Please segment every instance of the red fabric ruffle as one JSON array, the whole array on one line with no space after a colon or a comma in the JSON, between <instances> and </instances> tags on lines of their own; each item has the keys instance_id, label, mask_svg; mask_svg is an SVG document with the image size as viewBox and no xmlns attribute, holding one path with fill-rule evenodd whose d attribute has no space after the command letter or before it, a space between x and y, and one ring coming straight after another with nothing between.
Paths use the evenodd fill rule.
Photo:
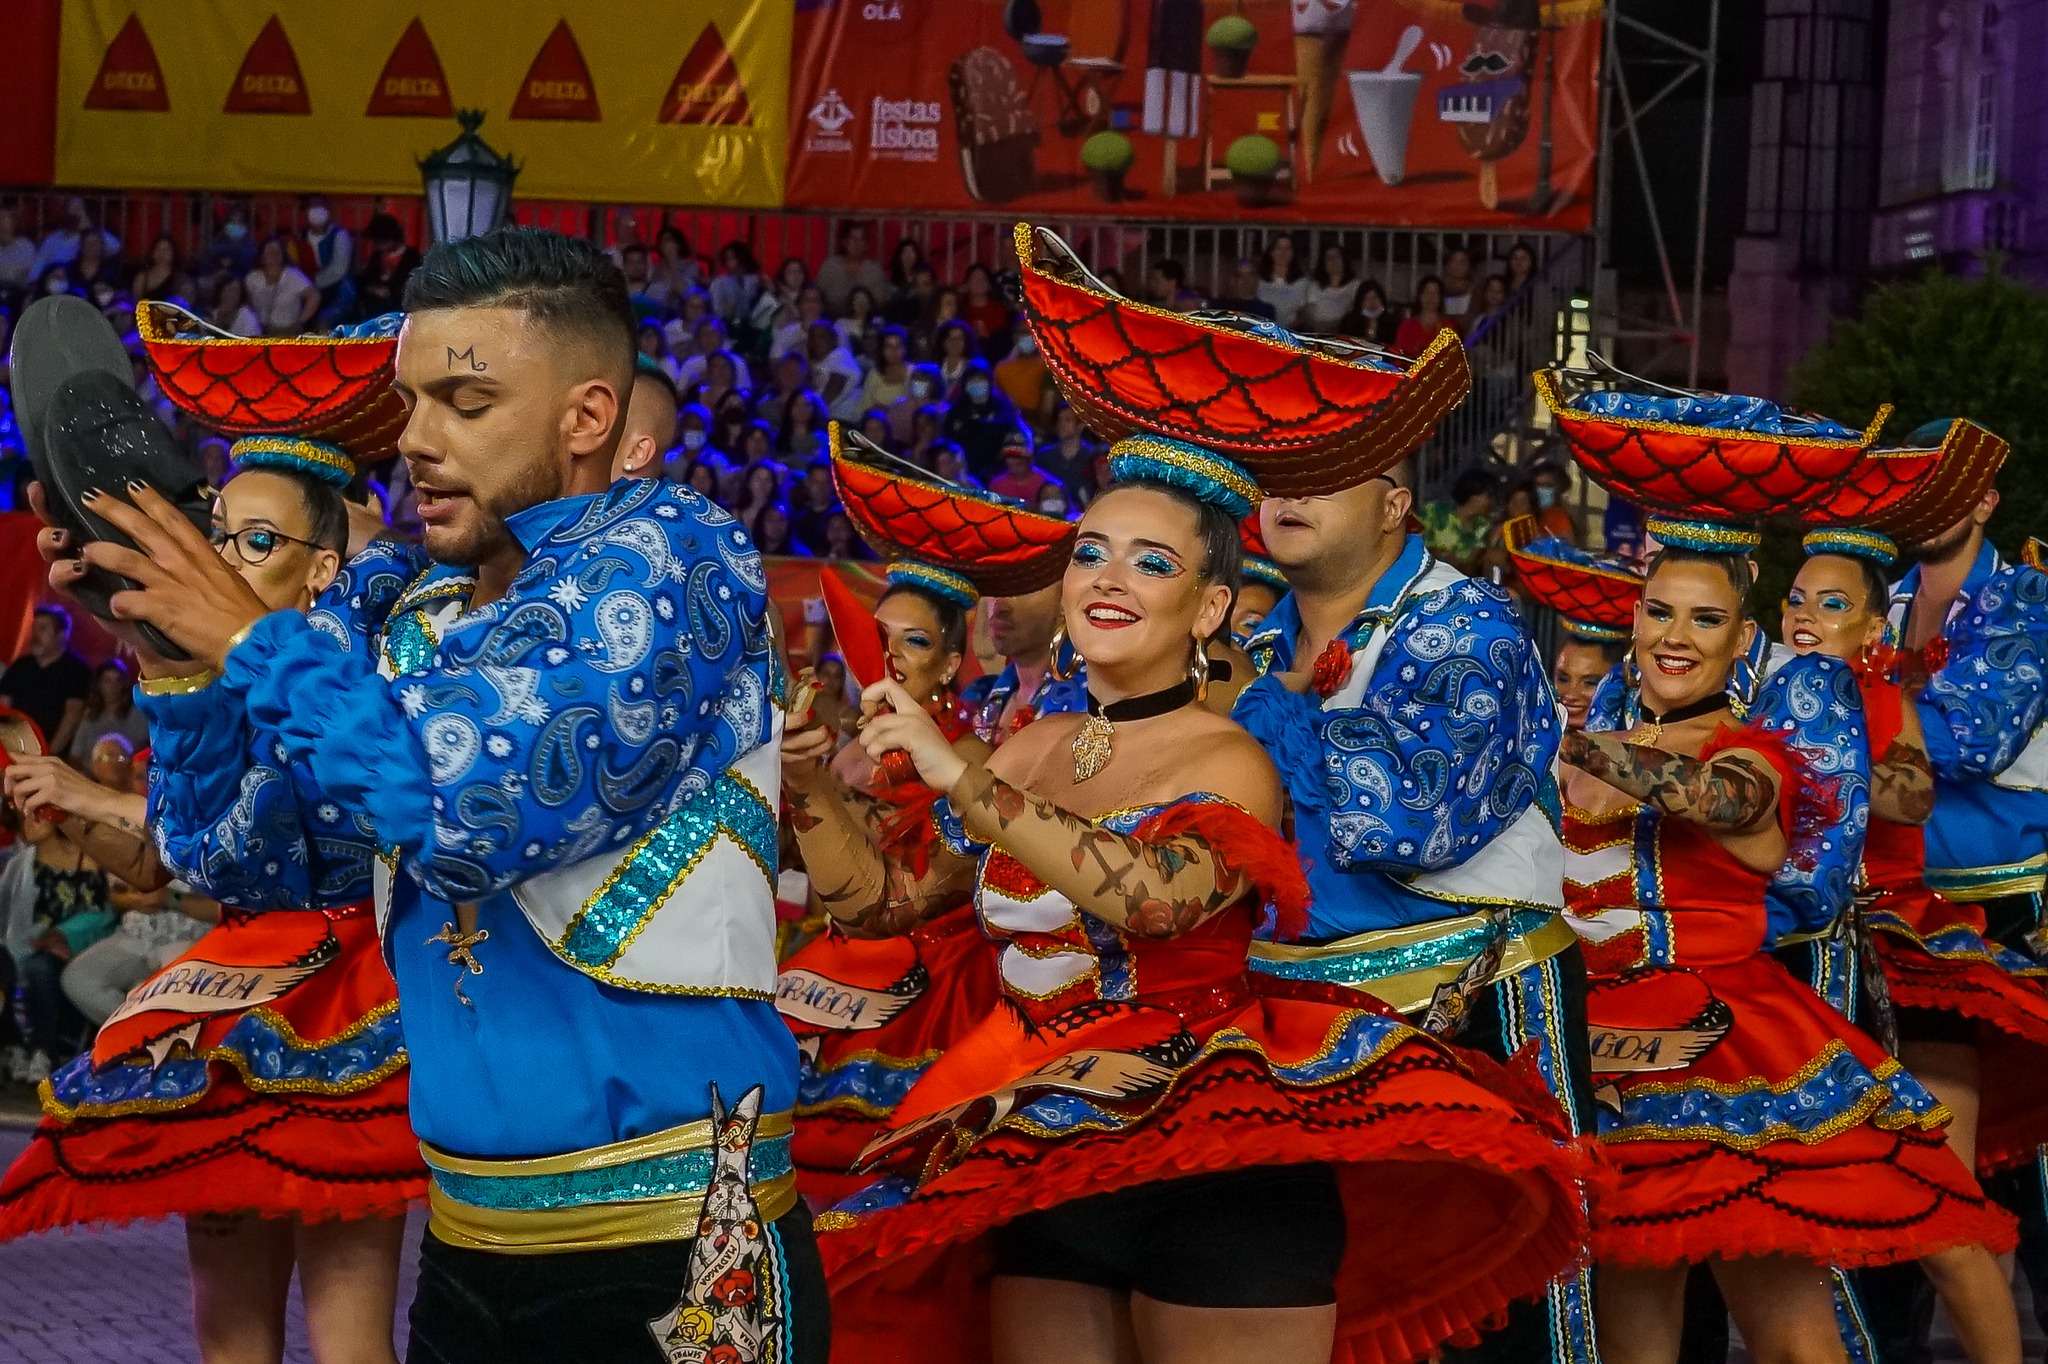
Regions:
<instances>
[{"instance_id":1,"label":"red fabric ruffle","mask_svg":"<svg viewBox=\"0 0 2048 1364\"><path fill-rule=\"evenodd\" d=\"M250 1093L232 1073L216 1080L199 1102L170 1111L41 1123L31 1143L0 1180L0 1241L65 1226L117 1225L178 1215L245 1214L310 1221L398 1216L426 1196L427 1180L408 1117L406 1075L403 1071L366 1090L343 1098Z\"/></svg>"},{"instance_id":2,"label":"red fabric ruffle","mask_svg":"<svg viewBox=\"0 0 2048 1364\"><path fill-rule=\"evenodd\" d=\"M1284 941L1299 937L1308 927L1309 887L1299 851L1276 832L1236 806L1210 801L1180 801L1145 819L1133 834L1139 841L1162 842L1185 833L1201 838L1224 871L1248 878L1260 892L1261 902L1275 908L1277 936Z\"/></svg>"}]
</instances>

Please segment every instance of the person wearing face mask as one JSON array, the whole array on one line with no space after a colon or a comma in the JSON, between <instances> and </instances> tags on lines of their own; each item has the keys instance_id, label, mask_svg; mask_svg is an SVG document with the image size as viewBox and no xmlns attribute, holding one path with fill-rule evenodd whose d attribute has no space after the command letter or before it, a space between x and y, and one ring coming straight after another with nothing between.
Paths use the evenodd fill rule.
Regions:
<instances>
[{"instance_id":1,"label":"person wearing face mask","mask_svg":"<svg viewBox=\"0 0 2048 1364\"><path fill-rule=\"evenodd\" d=\"M1579 545L1585 541L1578 514L1567 502L1571 478L1563 465L1545 458L1532 465L1526 475L1534 512L1540 532Z\"/></svg>"},{"instance_id":2,"label":"person wearing face mask","mask_svg":"<svg viewBox=\"0 0 2048 1364\"><path fill-rule=\"evenodd\" d=\"M1238 571L1238 525L1258 491L1244 466L1178 440L1141 433L1112 448L1117 483L1083 515L1062 583L1061 622L1090 670L1088 713L1039 718L981 762L962 757L904 687L887 681L864 693L861 745L877 757L907 752L923 782L944 792L931 846L915 859L847 832L823 903L852 932L878 933L969 893L997 956L1002 1002L924 1070L860 1160L879 1180L822 1219L842 1333L886 1297L894 1330L857 1356L979 1356L990 1342L964 1334L987 1320L996 1358L1179 1364L1256 1355L1275 1364L1428 1356L1570 1262L1585 1227L1575 1191L1583 1155L1543 1123L1542 1109L1490 1087L1453 1052L1392 1016L1244 973L1245 948L1259 919L1299 933L1307 894L1297 853L1277 835L1285 793L1271 760L1242 728L1199 704L1211 641L1225 629ZM911 1263L942 1291L890 1293ZM1475 1235L1446 1225L1447 1209L1470 1207ZM1435 1222L1446 1235L1385 1236ZM1488 1238L1478 1219L1518 1233Z\"/></svg>"},{"instance_id":3,"label":"person wearing face mask","mask_svg":"<svg viewBox=\"0 0 2048 1364\"><path fill-rule=\"evenodd\" d=\"M406 1113L408 1058L369 900L371 859L308 840L292 844L309 872L304 896L261 913L230 912L171 963L135 987L99 1030L92 1048L52 1076L37 1137L0 1180L0 1239L54 1227L183 1216L191 1262L194 1324L203 1360L280 1360L285 1348L286 1299L296 1266L315 1360L395 1361L391 1337L405 1209L426 1196L426 1175ZM222 559L270 610L300 615L336 575L349 528L341 491L355 468L347 451L298 437L244 437L232 449L238 471L217 496L212 537ZM62 827L87 841L97 858L140 889L171 885L141 798L94 787L55 763L26 761L7 769L7 797L24 810L54 806L72 815ZM155 753L162 783L187 781L181 765L209 759L168 733ZM144 683L161 702L189 682ZM232 733L218 732L201 745L233 745Z\"/></svg>"},{"instance_id":4,"label":"person wearing face mask","mask_svg":"<svg viewBox=\"0 0 2048 1364\"><path fill-rule=\"evenodd\" d=\"M665 456L664 475L680 482L690 467L702 461L709 452L709 434L714 420L711 411L698 402L682 405L677 414L675 447Z\"/></svg>"},{"instance_id":5,"label":"person wearing face mask","mask_svg":"<svg viewBox=\"0 0 2048 1364\"><path fill-rule=\"evenodd\" d=\"M932 408L937 417L934 427L934 438L942 427L944 414L943 383L937 365L922 363L909 366L904 395L886 408L892 441L898 449L910 448L916 438L916 418L921 411L928 407Z\"/></svg>"},{"instance_id":6,"label":"person wearing face mask","mask_svg":"<svg viewBox=\"0 0 2048 1364\"><path fill-rule=\"evenodd\" d=\"M231 271L238 277L245 275L254 262L256 242L250 229L248 206L244 203L232 203L227 209L214 238L208 245L202 258L209 273L217 273L224 270Z\"/></svg>"},{"instance_id":7,"label":"person wearing face mask","mask_svg":"<svg viewBox=\"0 0 2048 1364\"><path fill-rule=\"evenodd\" d=\"M1006 395L995 388L987 362L977 358L969 361L960 384L960 394L946 412L943 430L946 438L959 445L965 454L970 472L984 484L1004 470L1003 447L1022 430L1017 410Z\"/></svg>"},{"instance_id":8,"label":"person wearing face mask","mask_svg":"<svg viewBox=\"0 0 2048 1364\"><path fill-rule=\"evenodd\" d=\"M1388 305L1384 288L1377 279L1366 279L1359 284L1352 305L1337 326L1338 334L1384 348L1395 348L1401 324L1399 311Z\"/></svg>"},{"instance_id":9,"label":"person wearing face mask","mask_svg":"<svg viewBox=\"0 0 2048 1364\"><path fill-rule=\"evenodd\" d=\"M352 235L334 219L324 196L315 194L306 198L302 209L304 225L303 235L296 244L303 259L296 262L312 279L320 294L318 316L323 325L330 325L351 313L354 306L354 244Z\"/></svg>"}]
</instances>

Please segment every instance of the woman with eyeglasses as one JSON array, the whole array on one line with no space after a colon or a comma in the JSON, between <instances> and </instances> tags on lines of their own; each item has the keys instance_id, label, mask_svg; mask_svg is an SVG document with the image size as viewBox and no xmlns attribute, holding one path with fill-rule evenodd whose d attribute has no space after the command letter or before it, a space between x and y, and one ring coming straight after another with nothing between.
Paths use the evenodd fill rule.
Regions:
<instances>
[{"instance_id":1,"label":"woman with eyeglasses","mask_svg":"<svg viewBox=\"0 0 2048 1364\"><path fill-rule=\"evenodd\" d=\"M396 988L381 954L368 900L246 913L232 910L178 959L134 989L101 1028L92 1048L56 1072L44 1093L45 1117L32 1143L0 1180L0 1240L69 1225L123 1223L181 1214L186 1221L198 1349L206 1364L281 1359L288 1292L296 1268L315 1360L396 1364L391 1337L406 1206L425 1197L426 1181L407 1113L407 1058L396 1011ZM237 472L215 503L211 541L271 610L307 610L340 569L350 527L342 493L355 471L348 454L334 447L296 438L248 437L233 447ZM145 823L145 800L100 789L53 761L19 763L7 769L6 797L24 812L56 808L94 856L143 889L170 884ZM308 864L312 884L359 895L368 884L367 868L330 859L324 848L279 840L272 853ZM209 760L207 753L159 753L159 781L170 782ZM199 691L187 678L144 684L159 692ZM232 747L244 736L208 735ZM178 850L202 862L205 848Z\"/></svg>"}]
</instances>

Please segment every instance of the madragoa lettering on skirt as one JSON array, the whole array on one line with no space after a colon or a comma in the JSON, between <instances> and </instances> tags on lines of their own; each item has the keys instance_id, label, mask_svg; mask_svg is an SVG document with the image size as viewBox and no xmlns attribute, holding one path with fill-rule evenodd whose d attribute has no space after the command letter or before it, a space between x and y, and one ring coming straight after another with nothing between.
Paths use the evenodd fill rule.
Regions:
<instances>
[{"instance_id":1,"label":"madragoa lettering on skirt","mask_svg":"<svg viewBox=\"0 0 2048 1364\"><path fill-rule=\"evenodd\" d=\"M276 6L273 0L64 0L59 49L58 182L416 194L416 159L453 138L456 108L483 110L487 139L519 161L522 196L775 207L783 199L791 6L777 0L694 0L682 22L662 0L615 0L598 19L430 0L355 0L346 6ZM915 109L900 119L905 150L920 146Z\"/></svg>"}]
</instances>

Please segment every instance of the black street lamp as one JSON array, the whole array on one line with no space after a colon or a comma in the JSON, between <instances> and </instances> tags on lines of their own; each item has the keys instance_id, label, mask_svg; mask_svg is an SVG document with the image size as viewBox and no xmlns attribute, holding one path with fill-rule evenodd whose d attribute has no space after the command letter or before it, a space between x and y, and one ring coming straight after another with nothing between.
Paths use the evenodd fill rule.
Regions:
<instances>
[{"instance_id":1,"label":"black street lamp","mask_svg":"<svg viewBox=\"0 0 2048 1364\"><path fill-rule=\"evenodd\" d=\"M492 231L508 219L513 185L520 167L485 143L476 132L485 116L481 110L461 110L457 116L464 132L453 142L419 161L431 234L434 241L456 240Z\"/></svg>"}]
</instances>

